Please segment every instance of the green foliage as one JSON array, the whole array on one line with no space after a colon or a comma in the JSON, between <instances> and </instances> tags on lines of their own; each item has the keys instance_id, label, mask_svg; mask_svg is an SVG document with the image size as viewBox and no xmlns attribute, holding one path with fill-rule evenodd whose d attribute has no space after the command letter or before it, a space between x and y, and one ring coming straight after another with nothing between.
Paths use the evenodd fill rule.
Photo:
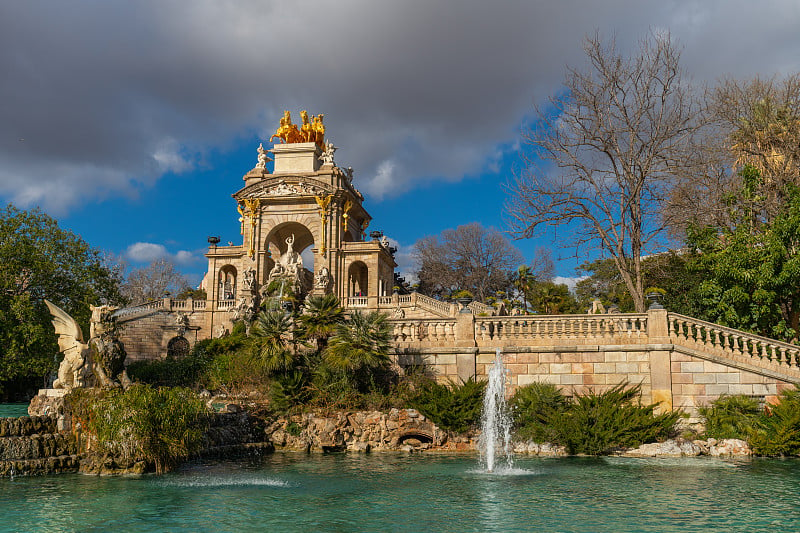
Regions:
<instances>
[{"instance_id":1,"label":"green foliage","mask_svg":"<svg viewBox=\"0 0 800 533\"><path fill-rule=\"evenodd\" d=\"M330 340L324 355L325 364L332 370L345 372L345 377L349 379L355 389L361 392L367 392L387 383L392 377L389 354L392 338L391 325L387 322L388 316L377 311L366 314L354 311L347 322L336 325L335 334Z\"/></svg>"},{"instance_id":2,"label":"green foliage","mask_svg":"<svg viewBox=\"0 0 800 533\"><path fill-rule=\"evenodd\" d=\"M251 337L255 350L256 355L267 372L273 374L288 371L296 365L296 346L293 350L288 341L292 325L291 318L279 310L260 312L251 329Z\"/></svg>"},{"instance_id":3,"label":"green foliage","mask_svg":"<svg viewBox=\"0 0 800 533\"><path fill-rule=\"evenodd\" d=\"M417 392L411 399L410 404L443 429L459 433L463 433L478 423L481 415L483 398L487 383L483 381L476 381L472 378L459 384L454 383L442 384L432 380L422 383Z\"/></svg>"},{"instance_id":4,"label":"green foliage","mask_svg":"<svg viewBox=\"0 0 800 533\"><path fill-rule=\"evenodd\" d=\"M270 392L270 403L273 408L282 411L287 411L297 406L303 405L310 399L311 395L309 388L308 380L305 374L299 370L295 370L277 377L272 381Z\"/></svg>"},{"instance_id":5,"label":"green foliage","mask_svg":"<svg viewBox=\"0 0 800 533\"><path fill-rule=\"evenodd\" d=\"M318 350L324 349L330 336L334 333L337 324L341 324L344 319L344 312L340 305L339 299L333 294L329 294L322 296L311 297L307 300L305 313L299 316L299 321L302 327L305 338L315 342Z\"/></svg>"},{"instance_id":6,"label":"green foliage","mask_svg":"<svg viewBox=\"0 0 800 533\"><path fill-rule=\"evenodd\" d=\"M689 241L692 248L698 250L697 261L708 273L708 278L698 286L705 312L702 318L735 328L786 341L797 341L800 328L800 259L800 188L791 184L786 184L783 203L776 215L766 218L760 209L762 180L757 170L746 166L740 174L744 183L738 194L729 199L729 210L733 228L690 228Z\"/></svg>"},{"instance_id":7,"label":"green foliage","mask_svg":"<svg viewBox=\"0 0 800 533\"><path fill-rule=\"evenodd\" d=\"M666 290L658 287L648 287L644 292L646 296L650 294L659 294L662 296L666 295Z\"/></svg>"},{"instance_id":8,"label":"green foliage","mask_svg":"<svg viewBox=\"0 0 800 533\"><path fill-rule=\"evenodd\" d=\"M135 384L126 391L116 389L105 391L103 395L83 405L86 410L83 415L89 422L89 431L95 434L101 447L111 453L132 461L143 460L155 466L157 474L166 472L201 449L203 434L208 424L205 405L194 393L184 388L154 388L147 385Z\"/></svg>"},{"instance_id":9,"label":"green foliage","mask_svg":"<svg viewBox=\"0 0 800 533\"><path fill-rule=\"evenodd\" d=\"M773 406L762 415L760 424L752 430L749 443L754 454L769 456L779 456L800 455L800 389L782 391L779 404Z\"/></svg>"},{"instance_id":10,"label":"green foliage","mask_svg":"<svg viewBox=\"0 0 800 533\"><path fill-rule=\"evenodd\" d=\"M453 299L466 298L473 298L473 294L469 291L467 290L461 289L455 291L451 293L450 297Z\"/></svg>"},{"instance_id":11,"label":"green foliage","mask_svg":"<svg viewBox=\"0 0 800 533\"><path fill-rule=\"evenodd\" d=\"M177 299L182 300L186 299L201 300L207 300L207 294L205 289L195 288L190 287L186 287L174 297Z\"/></svg>"},{"instance_id":12,"label":"green foliage","mask_svg":"<svg viewBox=\"0 0 800 533\"><path fill-rule=\"evenodd\" d=\"M119 272L107 266L100 252L93 249L79 237L60 228L55 220L38 210L20 211L10 204L0 210L0 312L0 393L4 383L23 380L40 380L56 367L57 347L49 313L41 299L48 299L76 318L87 335L90 315L89 304L120 303Z\"/></svg>"},{"instance_id":13,"label":"green foliage","mask_svg":"<svg viewBox=\"0 0 800 533\"><path fill-rule=\"evenodd\" d=\"M565 284L557 284L551 281L541 281L532 283L527 294L527 299L531 306L537 313L544 314L560 314L575 313L579 311L577 303L574 297Z\"/></svg>"},{"instance_id":14,"label":"green foliage","mask_svg":"<svg viewBox=\"0 0 800 533\"><path fill-rule=\"evenodd\" d=\"M653 288L660 288L664 295L662 305L671 311L695 317L704 316L701 298L698 288L706 276L706 269L697 263L693 255L676 251L670 251L650 256L642 260L643 280L649 287L645 294ZM576 284L576 296L581 310L589 308L594 298L599 298L606 307L615 305L623 312L634 312L635 308L633 301L612 259L601 259L581 265L578 271L590 275Z\"/></svg>"},{"instance_id":15,"label":"green foliage","mask_svg":"<svg viewBox=\"0 0 800 533\"><path fill-rule=\"evenodd\" d=\"M553 423L565 412L569 405L568 399L563 395L558 387L552 384L535 382L518 388L509 402L514 416L516 434L520 438L537 442L554 442L557 438L557 433Z\"/></svg>"},{"instance_id":16,"label":"green foliage","mask_svg":"<svg viewBox=\"0 0 800 533\"><path fill-rule=\"evenodd\" d=\"M569 408L555 418L553 426L557 433L556 443L564 445L571 454L601 455L609 453L615 448L635 447L645 443L665 439L669 437L682 413L677 411L654 415L655 405L641 405L640 400L641 387L637 385L630 388L627 383L622 383L605 392L597 394L592 391L576 396Z\"/></svg>"},{"instance_id":17,"label":"green foliage","mask_svg":"<svg viewBox=\"0 0 800 533\"><path fill-rule=\"evenodd\" d=\"M757 400L743 395L723 395L712 402L710 406L698 408L700 415L704 418L706 430L706 436L718 439L726 439L730 438L747 440L758 423L762 411L759 407Z\"/></svg>"}]
</instances>

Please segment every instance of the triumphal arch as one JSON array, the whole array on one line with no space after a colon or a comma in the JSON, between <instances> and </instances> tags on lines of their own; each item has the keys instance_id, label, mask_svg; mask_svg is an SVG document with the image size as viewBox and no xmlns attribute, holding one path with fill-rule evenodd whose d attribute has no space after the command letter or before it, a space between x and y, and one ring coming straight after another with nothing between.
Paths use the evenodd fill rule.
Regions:
<instances>
[{"instance_id":1,"label":"triumphal arch","mask_svg":"<svg viewBox=\"0 0 800 533\"><path fill-rule=\"evenodd\" d=\"M378 308L378 297L391 296L394 283L394 250L381 232L366 233L371 217L363 206L364 197L353 183L353 169L338 167L334 159L336 147L324 137L323 115L309 117L305 111L301 112L302 124L294 125L287 110L275 135L270 139L276 142L270 151L259 145L256 166L243 176L244 186L233 195L239 215L241 243L222 247L213 242L208 252L208 273L205 280L208 302L212 307L208 327L223 326L233 318L254 311L267 294L275 294L275 287L288 288L301 300L306 296L333 293L344 302L362 303L364 307ZM270 172L267 166L271 160L273 168Z\"/></svg>"}]
</instances>

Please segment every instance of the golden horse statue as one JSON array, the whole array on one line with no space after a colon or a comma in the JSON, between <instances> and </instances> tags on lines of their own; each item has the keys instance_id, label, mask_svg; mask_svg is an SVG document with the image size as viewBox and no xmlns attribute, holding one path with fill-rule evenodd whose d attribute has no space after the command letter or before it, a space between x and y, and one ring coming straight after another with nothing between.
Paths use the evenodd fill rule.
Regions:
<instances>
[{"instance_id":1,"label":"golden horse statue","mask_svg":"<svg viewBox=\"0 0 800 533\"><path fill-rule=\"evenodd\" d=\"M307 110L302 110L300 114L302 122L298 130L298 126L292 123L290 112L287 109L281 119L280 124L275 134L270 137L270 142L277 138L283 143L315 142L320 149L324 149L324 141L325 127L323 123L324 114L309 117Z\"/></svg>"}]
</instances>

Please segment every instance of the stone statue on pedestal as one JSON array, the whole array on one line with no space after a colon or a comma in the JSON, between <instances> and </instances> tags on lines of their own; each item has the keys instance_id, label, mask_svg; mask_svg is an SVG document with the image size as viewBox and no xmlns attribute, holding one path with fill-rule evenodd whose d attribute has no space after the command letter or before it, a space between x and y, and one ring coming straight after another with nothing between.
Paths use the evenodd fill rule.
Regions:
<instances>
[{"instance_id":1,"label":"stone statue on pedestal","mask_svg":"<svg viewBox=\"0 0 800 533\"><path fill-rule=\"evenodd\" d=\"M92 314L90 325L90 340L85 344L80 327L72 317L53 303L45 300L52 317L52 322L58 337L59 348L64 355L64 359L59 367L58 377L52 386L56 389L67 389L97 386L106 388L113 387L126 387L131 383L123 367L126 355L123 343L118 340L116 321L113 314L116 308L108 305L90 307Z\"/></svg>"}]
</instances>

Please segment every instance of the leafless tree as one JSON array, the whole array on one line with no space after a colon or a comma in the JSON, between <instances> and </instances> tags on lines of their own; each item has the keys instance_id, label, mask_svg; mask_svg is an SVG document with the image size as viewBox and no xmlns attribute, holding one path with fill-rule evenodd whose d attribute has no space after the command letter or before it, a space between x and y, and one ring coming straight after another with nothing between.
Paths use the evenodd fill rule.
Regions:
<instances>
[{"instance_id":1,"label":"leafless tree","mask_svg":"<svg viewBox=\"0 0 800 533\"><path fill-rule=\"evenodd\" d=\"M167 259L156 259L146 267L135 269L130 272L122 285L122 293L128 300L130 304L135 305L165 297L168 293L174 296L189 286L188 282L184 276L176 270L175 265Z\"/></svg>"},{"instance_id":2,"label":"leafless tree","mask_svg":"<svg viewBox=\"0 0 800 533\"><path fill-rule=\"evenodd\" d=\"M525 139L532 149L527 168L510 187L510 197L507 208L513 231L518 237L531 237L546 225L565 225L574 232L574 245L599 247L612 258L634 300L637 311L645 311L641 256L663 246L666 232L661 210L676 175L689 172L696 159L691 156L693 136L697 129L696 102L679 65L680 54L669 35L652 35L642 41L637 54L628 58L619 53L613 40L607 44L597 35L585 39L584 49L590 64L586 71L568 67L564 91L551 99L548 106L536 109L538 119L525 134Z\"/></svg>"},{"instance_id":3,"label":"leafless tree","mask_svg":"<svg viewBox=\"0 0 800 533\"><path fill-rule=\"evenodd\" d=\"M483 301L498 290L507 290L510 285L513 271L524 259L520 251L500 232L492 228L485 228L478 222L443 231L440 237L432 236L421 239L415 245L415 256L419 269L417 273L421 292L433 295L448 295L451 291L460 289L469 290L476 299Z\"/></svg>"},{"instance_id":4,"label":"leafless tree","mask_svg":"<svg viewBox=\"0 0 800 533\"><path fill-rule=\"evenodd\" d=\"M680 179L671 192L665 213L669 215L668 223L679 236L689 224L734 228L728 198L740 190L743 181L737 174L745 164L757 168L763 177L756 198L758 205L748 206L768 221L779 211L784 199L785 186L788 182L800 186L800 74L793 74L783 78L755 78L743 81L727 78L708 90L704 100L707 124L700 142L702 146L702 166L696 174Z\"/></svg>"}]
</instances>

